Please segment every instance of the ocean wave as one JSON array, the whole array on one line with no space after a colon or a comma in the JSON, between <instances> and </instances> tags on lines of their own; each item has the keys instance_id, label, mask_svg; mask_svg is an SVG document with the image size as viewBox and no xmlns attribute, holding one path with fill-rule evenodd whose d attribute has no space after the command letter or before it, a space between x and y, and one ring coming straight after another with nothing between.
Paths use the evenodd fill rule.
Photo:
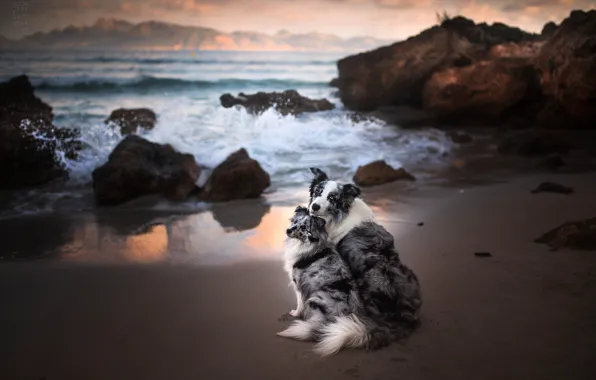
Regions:
<instances>
[{"instance_id":1,"label":"ocean wave","mask_svg":"<svg viewBox=\"0 0 596 380\"><path fill-rule=\"evenodd\" d=\"M177 78L145 76L131 78L85 78L73 77L51 78L30 78L36 88L44 90L64 91L87 92L116 90L181 89L204 89L223 88L261 89L265 90L273 88L278 89L291 89L309 87L328 87L328 82L305 81L299 80L267 79L260 79L256 80L246 79L225 79L209 81L205 80L188 80Z\"/></svg>"}]
</instances>

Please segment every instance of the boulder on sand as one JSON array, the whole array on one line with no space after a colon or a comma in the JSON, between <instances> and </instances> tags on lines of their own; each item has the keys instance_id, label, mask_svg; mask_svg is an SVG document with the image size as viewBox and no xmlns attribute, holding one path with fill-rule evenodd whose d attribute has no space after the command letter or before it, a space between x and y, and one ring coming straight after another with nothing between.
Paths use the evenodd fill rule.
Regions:
<instances>
[{"instance_id":1,"label":"boulder on sand","mask_svg":"<svg viewBox=\"0 0 596 380\"><path fill-rule=\"evenodd\" d=\"M60 156L64 155L68 159L76 158L78 152L81 148L78 131L73 129L60 129L52 124L53 116L51 107L35 96L33 87L25 75L12 78L9 82L0 83L0 173L0 188L17 188L42 184L67 174Z\"/></svg>"},{"instance_id":2,"label":"boulder on sand","mask_svg":"<svg viewBox=\"0 0 596 380\"><path fill-rule=\"evenodd\" d=\"M258 162L250 157L245 149L242 148L228 156L225 161L220 164L214 169L206 183L203 190L202 196L205 200L210 201L222 202L237 199L256 198L260 196L266 188L270 186L270 177L268 173L264 171Z\"/></svg>"},{"instance_id":3,"label":"boulder on sand","mask_svg":"<svg viewBox=\"0 0 596 380\"><path fill-rule=\"evenodd\" d=\"M554 249L564 248L568 248L580 250L596 250L596 218L591 218L589 219L564 223L564 224L544 234L533 241L537 243L543 243Z\"/></svg>"},{"instance_id":4,"label":"boulder on sand","mask_svg":"<svg viewBox=\"0 0 596 380\"><path fill-rule=\"evenodd\" d=\"M150 130L154 128L156 121L156 114L151 109L145 108L127 109L121 108L113 111L110 115L104 122L107 124L113 124L119 127L122 135L134 134L138 128L142 128L146 130Z\"/></svg>"},{"instance_id":5,"label":"boulder on sand","mask_svg":"<svg viewBox=\"0 0 596 380\"><path fill-rule=\"evenodd\" d=\"M123 139L111 153L106 163L93 171L93 186L95 197L98 203L104 205L113 205L125 202L144 195L153 194L160 194L168 199L176 201L184 200L196 190L196 183L199 177L201 170L192 155L177 152L169 145L163 145L151 142L135 135L130 135Z\"/></svg>"},{"instance_id":6,"label":"boulder on sand","mask_svg":"<svg viewBox=\"0 0 596 380\"><path fill-rule=\"evenodd\" d=\"M246 108L248 112L255 114L261 113L272 107L284 116L289 114L296 115L307 112L311 112L326 111L334 109L334 105L326 99L310 99L300 95L296 90L287 90L283 92L270 92L272 93L259 92L255 94L249 95L241 93L236 97L228 93L221 96L220 99L221 105L226 108L230 108L238 105Z\"/></svg>"},{"instance_id":7,"label":"boulder on sand","mask_svg":"<svg viewBox=\"0 0 596 380\"><path fill-rule=\"evenodd\" d=\"M355 184L363 187L380 185L400 180L415 180L415 177L402 168L396 170L389 165L383 160L378 160L358 168L353 178Z\"/></svg>"}]
</instances>

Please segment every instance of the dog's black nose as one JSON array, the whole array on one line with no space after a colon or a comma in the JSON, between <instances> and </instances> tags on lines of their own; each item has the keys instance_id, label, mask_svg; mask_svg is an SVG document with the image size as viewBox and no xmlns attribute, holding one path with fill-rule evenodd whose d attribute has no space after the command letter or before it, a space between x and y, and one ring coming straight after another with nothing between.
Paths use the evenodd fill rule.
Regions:
<instances>
[{"instance_id":1,"label":"dog's black nose","mask_svg":"<svg viewBox=\"0 0 596 380\"><path fill-rule=\"evenodd\" d=\"M286 230L286 234L289 235L292 231L293 230L289 228Z\"/></svg>"},{"instance_id":2,"label":"dog's black nose","mask_svg":"<svg viewBox=\"0 0 596 380\"><path fill-rule=\"evenodd\" d=\"M318 211L320 209L320 205L319 205L315 203L314 205L313 203L311 207L313 211Z\"/></svg>"}]
</instances>

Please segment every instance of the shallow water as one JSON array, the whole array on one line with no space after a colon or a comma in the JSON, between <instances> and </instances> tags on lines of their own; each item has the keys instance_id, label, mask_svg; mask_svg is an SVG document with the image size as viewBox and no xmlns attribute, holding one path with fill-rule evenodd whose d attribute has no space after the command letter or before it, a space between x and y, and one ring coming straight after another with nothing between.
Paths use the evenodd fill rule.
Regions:
<instances>
[{"instance_id":1,"label":"shallow water","mask_svg":"<svg viewBox=\"0 0 596 380\"><path fill-rule=\"evenodd\" d=\"M331 53L177 52L73 52L0 52L0 80L26 73L37 87L36 94L54 108L56 126L80 128L85 147L78 160L64 162L70 173L69 183L63 185L19 193L4 204L0 217L68 209L75 211L93 208L90 185L92 171L107 160L109 154L122 138L119 131L104 125L104 119L117 107L148 107L154 109L159 117L154 130L140 133L151 141L170 144L180 151L193 154L199 163L212 168L242 146L271 174L272 182L270 193L290 194L310 180L309 166L319 166L339 180L350 181L358 166L382 158L395 167L403 166L422 179L447 165L452 145L444 133L433 129L404 130L378 122L353 122L327 83L337 75L335 64L339 54ZM309 97L327 97L337 105L336 110L297 116L283 116L271 109L257 116L247 114L244 109L224 109L219 102L219 96L226 92L280 91L291 88Z\"/></svg>"}]
</instances>

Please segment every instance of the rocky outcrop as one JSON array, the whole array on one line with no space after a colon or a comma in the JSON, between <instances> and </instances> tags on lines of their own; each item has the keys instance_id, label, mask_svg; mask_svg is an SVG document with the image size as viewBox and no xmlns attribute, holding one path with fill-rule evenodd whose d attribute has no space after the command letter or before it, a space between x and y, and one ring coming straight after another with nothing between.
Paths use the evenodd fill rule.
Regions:
<instances>
[{"instance_id":1,"label":"rocky outcrop","mask_svg":"<svg viewBox=\"0 0 596 380\"><path fill-rule=\"evenodd\" d=\"M338 83L340 99L347 108L357 111L371 111L384 107L409 106L420 109L435 117L434 121L440 124L500 124L510 117L518 118L526 127L534 125L549 127L578 128L596 128L596 109L593 105L596 95L596 10L588 12L574 11L558 26L553 23L546 24L541 35L535 35L498 23L491 25L479 24L462 17L447 19L442 23L402 42L338 60Z\"/></svg>"},{"instance_id":2,"label":"rocky outcrop","mask_svg":"<svg viewBox=\"0 0 596 380\"><path fill-rule=\"evenodd\" d=\"M416 107L422 107L423 90L427 81L434 73L454 67L465 67L486 57L491 47L501 43L516 42L537 38L516 28L510 28L502 24L487 25L483 24L476 25L473 21L460 17L455 17L404 41L368 52L348 57L338 61L340 98L347 107L356 110L371 110L383 106L391 106L408 105Z\"/></svg>"},{"instance_id":3,"label":"rocky outcrop","mask_svg":"<svg viewBox=\"0 0 596 380\"><path fill-rule=\"evenodd\" d=\"M78 130L69 129L60 129L53 125L53 115L51 107L35 96L33 87L26 76L19 76L0 84L0 173L0 188L17 188L42 184L67 174L62 161L62 156L71 159L75 158L81 147Z\"/></svg>"},{"instance_id":4,"label":"rocky outcrop","mask_svg":"<svg viewBox=\"0 0 596 380\"><path fill-rule=\"evenodd\" d=\"M119 127L122 135L135 134L139 128L150 130L154 128L157 118L155 113L151 109L145 108L127 109L121 108L113 111L105 121L105 123L111 125Z\"/></svg>"},{"instance_id":5,"label":"rocky outcrop","mask_svg":"<svg viewBox=\"0 0 596 380\"><path fill-rule=\"evenodd\" d=\"M543 243L554 249L564 248L568 248L580 250L596 250L596 218L591 218L589 219L564 223L564 224L544 234L533 241L537 243Z\"/></svg>"},{"instance_id":6,"label":"rocky outcrop","mask_svg":"<svg viewBox=\"0 0 596 380\"><path fill-rule=\"evenodd\" d=\"M525 156L536 156L556 154L565 154L569 152L571 148L569 143L560 137L548 132L537 130L524 130L511 132L502 137L497 149L500 154L515 154Z\"/></svg>"},{"instance_id":7,"label":"rocky outcrop","mask_svg":"<svg viewBox=\"0 0 596 380\"><path fill-rule=\"evenodd\" d=\"M353 178L355 184L365 187L370 186L376 186L400 180L415 180L415 177L409 173L403 168L395 169L389 165L383 160L378 160L358 168Z\"/></svg>"},{"instance_id":8,"label":"rocky outcrop","mask_svg":"<svg viewBox=\"0 0 596 380\"><path fill-rule=\"evenodd\" d=\"M250 157L245 149L240 149L226 158L226 160L216 167L211 174L204 187L202 196L205 200L219 202L227 201L237 199L255 198L260 197L264 190L270 186L270 177L268 173L264 171L258 162Z\"/></svg>"},{"instance_id":9,"label":"rocky outcrop","mask_svg":"<svg viewBox=\"0 0 596 380\"><path fill-rule=\"evenodd\" d=\"M180 201L185 199L196 190L196 183L199 177L201 170L192 155L177 152L169 145L163 145L151 142L135 135L130 135L123 139L111 153L106 163L93 171L93 189L97 202L102 205L113 205L122 203L144 195L153 194L159 194L170 200Z\"/></svg>"},{"instance_id":10,"label":"rocky outcrop","mask_svg":"<svg viewBox=\"0 0 596 380\"><path fill-rule=\"evenodd\" d=\"M241 93L236 97L228 93L221 96L220 99L221 105L226 108L230 108L236 106L241 106L247 109L248 112L256 114L262 113L268 109L273 108L283 115L289 115L287 114L297 115L302 113L311 112L326 111L334 109L334 105L326 99L310 99L300 95L296 90L287 90L282 92L270 92L272 93L259 92L255 94L249 95Z\"/></svg>"},{"instance_id":11,"label":"rocky outcrop","mask_svg":"<svg viewBox=\"0 0 596 380\"><path fill-rule=\"evenodd\" d=\"M443 123L464 124L498 124L504 121L508 117L530 112L533 105L533 99L541 97L535 69L531 64L512 60L495 60L493 61L481 61L462 68L452 68L437 72L426 82L424 93L423 104L426 110L435 116L436 120Z\"/></svg>"},{"instance_id":12,"label":"rocky outcrop","mask_svg":"<svg viewBox=\"0 0 596 380\"><path fill-rule=\"evenodd\" d=\"M561 24L543 46L536 59L536 64L542 73L541 82L544 94L548 101L545 109L541 113L538 118L539 123L546 126L564 126L572 128L596 128L596 53L596 9L588 12L574 11Z\"/></svg>"}]
</instances>

